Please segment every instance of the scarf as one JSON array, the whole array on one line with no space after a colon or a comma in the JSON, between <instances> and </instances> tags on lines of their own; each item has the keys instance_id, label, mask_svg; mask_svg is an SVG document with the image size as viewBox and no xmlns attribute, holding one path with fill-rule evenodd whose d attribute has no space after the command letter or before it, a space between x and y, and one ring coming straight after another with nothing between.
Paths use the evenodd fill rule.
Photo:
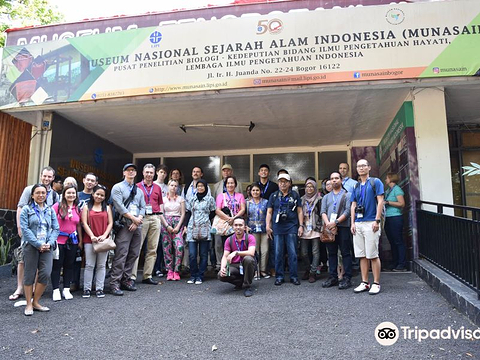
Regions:
<instances>
[{"instance_id":1,"label":"scarf","mask_svg":"<svg viewBox=\"0 0 480 360\"><path fill-rule=\"evenodd\" d=\"M203 179L199 179L196 185L197 188L198 186L198 184L201 183L204 185L205 189L206 190L202 193L200 193L199 194L198 189L196 194L198 201L202 201L202 200L208 193L208 186L207 182Z\"/></svg>"},{"instance_id":2,"label":"scarf","mask_svg":"<svg viewBox=\"0 0 480 360\"><path fill-rule=\"evenodd\" d=\"M317 183L313 180L308 180L305 184L305 186L311 183L314 187L314 192L312 195L308 195L306 192L304 196L303 210L304 216L308 215L308 212L307 203L312 207L314 206L316 202L320 197L318 192Z\"/></svg>"}]
</instances>

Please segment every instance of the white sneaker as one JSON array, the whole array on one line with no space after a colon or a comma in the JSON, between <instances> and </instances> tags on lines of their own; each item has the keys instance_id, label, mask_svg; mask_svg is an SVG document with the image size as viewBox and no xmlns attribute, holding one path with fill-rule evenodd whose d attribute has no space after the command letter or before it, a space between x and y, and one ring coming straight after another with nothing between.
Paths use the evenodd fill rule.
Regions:
<instances>
[{"instance_id":1,"label":"white sneaker","mask_svg":"<svg viewBox=\"0 0 480 360\"><path fill-rule=\"evenodd\" d=\"M55 289L54 288L52 297L53 301L61 301L61 296L60 291L59 289Z\"/></svg>"},{"instance_id":2,"label":"white sneaker","mask_svg":"<svg viewBox=\"0 0 480 360\"><path fill-rule=\"evenodd\" d=\"M354 293L358 293L366 291L370 289L370 285L367 283L362 281L354 290Z\"/></svg>"},{"instance_id":3,"label":"white sneaker","mask_svg":"<svg viewBox=\"0 0 480 360\"><path fill-rule=\"evenodd\" d=\"M201 285L203 283L201 279L197 279L196 278L195 285Z\"/></svg>"},{"instance_id":4,"label":"white sneaker","mask_svg":"<svg viewBox=\"0 0 480 360\"><path fill-rule=\"evenodd\" d=\"M70 289L66 288L64 288L63 291L63 296L66 300L70 300L73 299L73 295L70 293Z\"/></svg>"},{"instance_id":5,"label":"white sneaker","mask_svg":"<svg viewBox=\"0 0 480 360\"><path fill-rule=\"evenodd\" d=\"M375 295L379 293L381 288L379 284L374 283L373 282L369 291L370 296L371 295Z\"/></svg>"}]
</instances>

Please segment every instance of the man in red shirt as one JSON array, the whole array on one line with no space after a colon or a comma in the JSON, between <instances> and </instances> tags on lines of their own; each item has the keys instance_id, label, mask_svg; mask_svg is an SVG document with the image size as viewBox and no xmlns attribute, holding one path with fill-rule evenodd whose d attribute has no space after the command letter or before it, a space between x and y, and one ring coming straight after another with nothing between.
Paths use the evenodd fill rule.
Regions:
<instances>
[{"instance_id":1,"label":"man in red shirt","mask_svg":"<svg viewBox=\"0 0 480 360\"><path fill-rule=\"evenodd\" d=\"M218 274L218 279L223 282L228 282L235 285L235 289L242 289L242 285L245 288L244 295L249 298L253 293L251 286L255 271L255 248L256 244L255 237L245 233L245 220L242 218L236 218L233 224L234 234L225 241L224 252L221 263L221 268ZM248 240L245 239L248 235Z\"/></svg>"},{"instance_id":2,"label":"man in red shirt","mask_svg":"<svg viewBox=\"0 0 480 360\"><path fill-rule=\"evenodd\" d=\"M143 181L137 183L137 187L143 192L146 205L142 229L142 240L140 248L141 249L146 238L147 241L147 251L144 263L142 283L153 285L158 285L157 281L153 280L152 275L156 259L161 226L160 217L163 212L163 204L162 191L159 185L153 182L153 180L155 173L155 166L152 164L146 164L143 169ZM136 280L138 265L138 257L132 272L132 279Z\"/></svg>"}]
</instances>

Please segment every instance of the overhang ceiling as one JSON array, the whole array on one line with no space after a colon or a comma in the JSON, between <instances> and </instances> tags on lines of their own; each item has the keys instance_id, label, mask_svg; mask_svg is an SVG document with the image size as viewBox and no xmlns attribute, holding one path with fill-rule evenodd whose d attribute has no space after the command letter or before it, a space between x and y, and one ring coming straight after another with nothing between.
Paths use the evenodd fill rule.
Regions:
<instances>
[{"instance_id":1,"label":"overhang ceiling","mask_svg":"<svg viewBox=\"0 0 480 360\"><path fill-rule=\"evenodd\" d=\"M387 83L382 86L371 85L355 86L315 86L238 90L118 99L71 104L52 105L43 110L50 110L133 153L146 153L188 151L212 151L307 146L346 145L354 141L380 139L401 105L412 89L412 84L404 83ZM445 87L448 121L453 124L474 123L480 124L480 83L477 78L464 84L451 84ZM251 133L247 129L210 127L188 128L186 134L180 129L179 125L212 124L248 125L252 120L256 125ZM11 115L25 119L29 114L16 111Z\"/></svg>"}]
</instances>

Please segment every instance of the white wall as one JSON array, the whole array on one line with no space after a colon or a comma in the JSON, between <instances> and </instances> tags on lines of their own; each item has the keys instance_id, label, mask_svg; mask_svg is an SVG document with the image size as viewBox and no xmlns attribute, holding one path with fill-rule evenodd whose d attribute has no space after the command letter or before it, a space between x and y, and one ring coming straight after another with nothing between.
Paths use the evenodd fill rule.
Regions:
<instances>
[{"instance_id":1,"label":"white wall","mask_svg":"<svg viewBox=\"0 0 480 360\"><path fill-rule=\"evenodd\" d=\"M421 200L449 204L453 204L453 197L449 148L445 102L443 88L425 88L413 90L412 96L414 115L416 144L417 146L418 170L420 187L420 196Z\"/></svg>"}]
</instances>

